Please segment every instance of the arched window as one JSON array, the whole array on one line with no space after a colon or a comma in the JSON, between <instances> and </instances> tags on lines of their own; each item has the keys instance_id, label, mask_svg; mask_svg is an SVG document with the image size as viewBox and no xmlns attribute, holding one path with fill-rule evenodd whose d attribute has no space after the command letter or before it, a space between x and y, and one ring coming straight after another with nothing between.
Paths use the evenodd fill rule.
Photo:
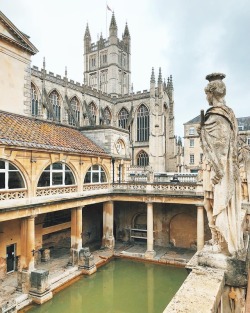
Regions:
<instances>
[{"instance_id":1,"label":"arched window","mask_svg":"<svg viewBox=\"0 0 250 313\"><path fill-rule=\"evenodd\" d=\"M57 92L55 90L50 94L49 98L52 105L53 110L57 121L61 122L61 105L59 100L59 96ZM49 111L47 114L48 119L53 119Z\"/></svg>"},{"instance_id":2,"label":"arched window","mask_svg":"<svg viewBox=\"0 0 250 313\"><path fill-rule=\"evenodd\" d=\"M129 113L128 112L125 108L122 108L119 113L118 116L118 123L119 127L124 128L122 129L126 129L128 117Z\"/></svg>"},{"instance_id":3,"label":"arched window","mask_svg":"<svg viewBox=\"0 0 250 313\"><path fill-rule=\"evenodd\" d=\"M46 167L42 174L41 174L40 178L38 182L38 187L54 186L59 185L63 185L61 186L68 185L74 185L75 183L74 175L70 169L66 164L58 162L59 163L54 163Z\"/></svg>"},{"instance_id":4,"label":"arched window","mask_svg":"<svg viewBox=\"0 0 250 313\"><path fill-rule=\"evenodd\" d=\"M36 89L34 85L32 83L31 86L31 110L32 116L37 116L38 114L38 97Z\"/></svg>"},{"instance_id":5,"label":"arched window","mask_svg":"<svg viewBox=\"0 0 250 313\"><path fill-rule=\"evenodd\" d=\"M93 102L89 104L90 113L93 119L95 124L96 124L96 117L97 113L96 110L97 112L95 104Z\"/></svg>"},{"instance_id":6,"label":"arched window","mask_svg":"<svg viewBox=\"0 0 250 313\"><path fill-rule=\"evenodd\" d=\"M75 97L73 97L70 102L72 109L75 115L77 121L80 122L80 107L78 99ZM75 126L76 124L74 119L71 114L71 112L69 112L68 117L68 121L69 125L71 125Z\"/></svg>"},{"instance_id":7,"label":"arched window","mask_svg":"<svg viewBox=\"0 0 250 313\"><path fill-rule=\"evenodd\" d=\"M107 182L106 174L105 173L103 169L100 165L94 165L90 167L85 176L84 183L103 183Z\"/></svg>"},{"instance_id":8,"label":"arched window","mask_svg":"<svg viewBox=\"0 0 250 313\"><path fill-rule=\"evenodd\" d=\"M140 151L137 156L137 165L140 166L148 166L149 164L149 159L148 154L144 151Z\"/></svg>"},{"instance_id":9,"label":"arched window","mask_svg":"<svg viewBox=\"0 0 250 313\"><path fill-rule=\"evenodd\" d=\"M137 115L137 141L148 141L149 139L149 112L146 106L145 105L141 105L138 110Z\"/></svg>"},{"instance_id":10,"label":"arched window","mask_svg":"<svg viewBox=\"0 0 250 313\"><path fill-rule=\"evenodd\" d=\"M25 188L25 186L23 178L19 170L13 165L8 161L2 160L0 160L0 189L12 189Z\"/></svg>"},{"instance_id":11,"label":"arched window","mask_svg":"<svg viewBox=\"0 0 250 313\"><path fill-rule=\"evenodd\" d=\"M107 106L104 110L104 122L106 125L110 125L111 123L111 115L110 111L108 107Z\"/></svg>"}]
</instances>

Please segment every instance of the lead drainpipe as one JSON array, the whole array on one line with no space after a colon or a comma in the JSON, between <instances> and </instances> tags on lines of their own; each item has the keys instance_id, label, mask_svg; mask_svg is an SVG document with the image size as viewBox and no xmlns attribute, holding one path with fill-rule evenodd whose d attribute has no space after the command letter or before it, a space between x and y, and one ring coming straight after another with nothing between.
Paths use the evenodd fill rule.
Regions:
<instances>
[{"instance_id":1,"label":"lead drainpipe","mask_svg":"<svg viewBox=\"0 0 250 313\"><path fill-rule=\"evenodd\" d=\"M115 181L114 177L115 179L114 173L115 175L114 171L115 167L114 168L115 160L116 159L112 158L112 165L113 179L113 185Z\"/></svg>"}]
</instances>

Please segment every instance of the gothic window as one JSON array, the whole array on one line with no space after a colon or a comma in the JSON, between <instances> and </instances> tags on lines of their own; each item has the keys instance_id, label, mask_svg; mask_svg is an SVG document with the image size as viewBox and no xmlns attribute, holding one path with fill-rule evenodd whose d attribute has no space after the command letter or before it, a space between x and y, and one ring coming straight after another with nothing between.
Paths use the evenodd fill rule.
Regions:
<instances>
[{"instance_id":1,"label":"gothic window","mask_svg":"<svg viewBox=\"0 0 250 313\"><path fill-rule=\"evenodd\" d=\"M37 116L38 114L38 97L37 92L34 85L32 83L31 86L31 110L32 116Z\"/></svg>"},{"instance_id":2,"label":"gothic window","mask_svg":"<svg viewBox=\"0 0 250 313\"><path fill-rule=\"evenodd\" d=\"M129 113L128 112L125 108L122 108L119 113L118 116L118 123L119 127L124 128L122 129L126 129L128 117Z\"/></svg>"},{"instance_id":3,"label":"gothic window","mask_svg":"<svg viewBox=\"0 0 250 313\"><path fill-rule=\"evenodd\" d=\"M70 102L72 109L75 115L77 121L80 122L80 105L78 99L75 97L73 97ZM76 124L75 125L75 120L73 118L71 114L71 112L69 112L68 117L68 121L69 125L71 125L75 126Z\"/></svg>"},{"instance_id":4,"label":"gothic window","mask_svg":"<svg viewBox=\"0 0 250 313\"><path fill-rule=\"evenodd\" d=\"M90 113L96 125L96 118L97 112L96 107L94 103L90 103L89 105Z\"/></svg>"},{"instance_id":5,"label":"gothic window","mask_svg":"<svg viewBox=\"0 0 250 313\"><path fill-rule=\"evenodd\" d=\"M25 186L23 178L19 170L13 165L8 161L2 160L0 160L0 189L12 189L25 188Z\"/></svg>"},{"instance_id":6,"label":"gothic window","mask_svg":"<svg viewBox=\"0 0 250 313\"><path fill-rule=\"evenodd\" d=\"M105 123L106 125L110 125L111 123L111 115L110 111L108 107L107 106L104 110Z\"/></svg>"},{"instance_id":7,"label":"gothic window","mask_svg":"<svg viewBox=\"0 0 250 313\"><path fill-rule=\"evenodd\" d=\"M59 99L59 95L55 90L50 94L49 98L52 105L52 108L56 118L56 121L61 121L61 105ZM47 112L47 117L48 119L52 119L52 114L51 116L50 112Z\"/></svg>"},{"instance_id":8,"label":"gothic window","mask_svg":"<svg viewBox=\"0 0 250 313\"><path fill-rule=\"evenodd\" d=\"M148 154L144 151L140 151L137 156L137 165L140 166L148 166L149 162L149 159Z\"/></svg>"},{"instance_id":9,"label":"gothic window","mask_svg":"<svg viewBox=\"0 0 250 313\"><path fill-rule=\"evenodd\" d=\"M148 141L149 139L149 112L146 106L142 104L139 108L137 114L137 141Z\"/></svg>"},{"instance_id":10,"label":"gothic window","mask_svg":"<svg viewBox=\"0 0 250 313\"><path fill-rule=\"evenodd\" d=\"M194 164L194 154L190 154L190 164Z\"/></svg>"},{"instance_id":11,"label":"gothic window","mask_svg":"<svg viewBox=\"0 0 250 313\"><path fill-rule=\"evenodd\" d=\"M68 185L74 185L75 183L74 175L70 169L67 165L63 163L57 162L58 163L49 164L51 165L47 166L41 175L38 182L38 187L54 186L61 185L63 186Z\"/></svg>"},{"instance_id":12,"label":"gothic window","mask_svg":"<svg viewBox=\"0 0 250 313\"><path fill-rule=\"evenodd\" d=\"M103 183L107 182L106 174L105 173L103 169L100 165L94 165L90 167L86 174L84 179L84 183Z\"/></svg>"}]
</instances>

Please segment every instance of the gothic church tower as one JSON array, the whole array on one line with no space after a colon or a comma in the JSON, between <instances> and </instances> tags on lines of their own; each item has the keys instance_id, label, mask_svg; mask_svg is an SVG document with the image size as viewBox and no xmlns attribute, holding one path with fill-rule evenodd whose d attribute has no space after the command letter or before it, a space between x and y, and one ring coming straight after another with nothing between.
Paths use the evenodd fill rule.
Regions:
<instances>
[{"instance_id":1,"label":"gothic church tower","mask_svg":"<svg viewBox=\"0 0 250 313\"><path fill-rule=\"evenodd\" d=\"M86 27L84 38L84 84L96 89L117 97L128 94L130 89L130 77L131 73L130 68L130 56L131 40L128 26L126 23L124 32L122 36L122 40L119 39L117 34L118 30L114 12L112 16L109 29L109 36L106 40L101 35L99 39L96 43L91 43L91 37L88 25Z\"/></svg>"}]
</instances>

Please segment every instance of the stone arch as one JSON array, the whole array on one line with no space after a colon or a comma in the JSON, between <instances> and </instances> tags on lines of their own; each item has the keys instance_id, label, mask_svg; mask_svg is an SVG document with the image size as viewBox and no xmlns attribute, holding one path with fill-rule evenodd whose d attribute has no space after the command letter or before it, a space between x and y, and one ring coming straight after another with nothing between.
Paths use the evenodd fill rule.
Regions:
<instances>
[{"instance_id":1,"label":"stone arch","mask_svg":"<svg viewBox=\"0 0 250 313\"><path fill-rule=\"evenodd\" d=\"M145 212L137 212L132 218L131 224L132 228L145 229L147 229L147 213Z\"/></svg>"},{"instance_id":2,"label":"stone arch","mask_svg":"<svg viewBox=\"0 0 250 313\"><path fill-rule=\"evenodd\" d=\"M170 222L170 243L174 246L182 248L193 248L196 246L197 234L197 222L195 217L190 214L186 213L180 213L174 216L173 216Z\"/></svg>"}]
</instances>

